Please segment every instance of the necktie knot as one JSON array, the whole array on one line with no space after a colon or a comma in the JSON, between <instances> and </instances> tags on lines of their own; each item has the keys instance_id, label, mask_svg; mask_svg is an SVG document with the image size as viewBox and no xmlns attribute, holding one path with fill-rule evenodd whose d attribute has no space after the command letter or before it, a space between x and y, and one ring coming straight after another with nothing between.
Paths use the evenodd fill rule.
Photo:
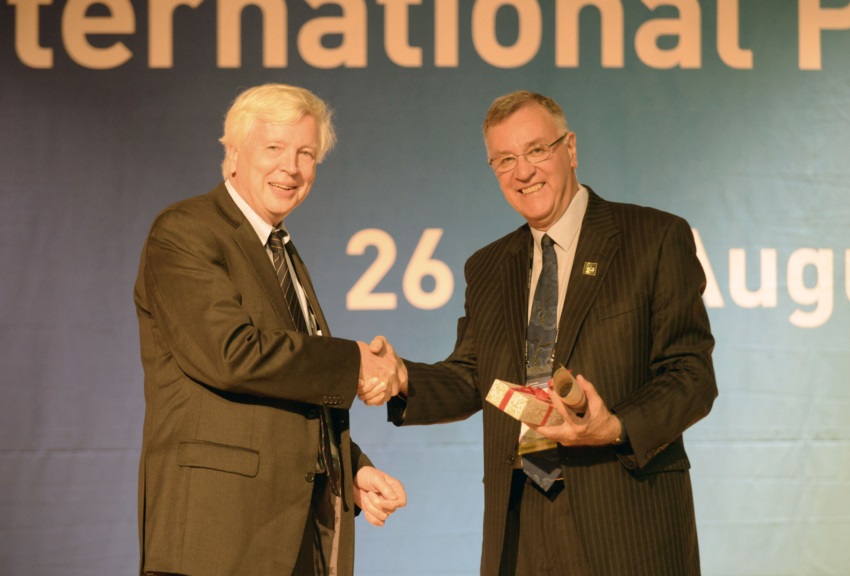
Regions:
<instances>
[{"instance_id":1,"label":"necktie knot","mask_svg":"<svg viewBox=\"0 0 850 576\"><path fill-rule=\"evenodd\" d=\"M270 248L275 252L282 252L286 243L288 240L288 233L283 230L277 229L272 231L269 237L268 242Z\"/></svg>"},{"instance_id":2,"label":"necktie knot","mask_svg":"<svg viewBox=\"0 0 850 576\"><path fill-rule=\"evenodd\" d=\"M544 234L541 239L541 244L543 248L547 247L554 246L555 242L554 241L548 234Z\"/></svg>"}]
</instances>

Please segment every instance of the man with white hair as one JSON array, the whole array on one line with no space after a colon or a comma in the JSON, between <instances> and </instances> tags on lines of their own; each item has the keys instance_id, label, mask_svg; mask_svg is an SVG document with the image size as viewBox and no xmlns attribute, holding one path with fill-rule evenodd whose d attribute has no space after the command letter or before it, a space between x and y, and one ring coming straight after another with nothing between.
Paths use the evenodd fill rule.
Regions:
<instances>
[{"instance_id":1,"label":"man with white hair","mask_svg":"<svg viewBox=\"0 0 850 576\"><path fill-rule=\"evenodd\" d=\"M276 83L248 89L235 100L225 120L223 182L208 194L179 202L157 215L143 250L135 293L145 380L146 409L139 481L139 519L142 573L211 576L351 575L353 571L353 521L357 507L369 522L379 526L407 500L401 483L375 468L350 437L348 409L364 383L371 380L370 394L382 396L398 391L397 363L391 354L374 355L365 344L331 337L308 274L286 231L284 220L309 195L320 162L335 142L330 110L324 102L307 90Z\"/></svg>"}]
</instances>

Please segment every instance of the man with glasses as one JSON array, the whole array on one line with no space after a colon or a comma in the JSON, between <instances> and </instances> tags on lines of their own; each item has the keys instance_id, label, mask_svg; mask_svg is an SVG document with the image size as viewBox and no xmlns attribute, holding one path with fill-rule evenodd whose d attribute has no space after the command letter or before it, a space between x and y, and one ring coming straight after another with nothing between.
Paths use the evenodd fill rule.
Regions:
<instances>
[{"instance_id":1,"label":"man with glasses","mask_svg":"<svg viewBox=\"0 0 850 576\"><path fill-rule=\"evenodd\" d=\"M695 575L700 571L692 493L682 435L684 430L708 414L717 393L711 357L714 344L701 294L706 284L689 225L683 219L658 210L606 201L576 179L577 143L558 104L544 95L521 91L495 99L482 126L488 157L506 200L528 223L475 253L467 262L465 316L459 321L456 347L446 360L433 365L405 362L408 378L389 405L389 417L397 426L457 421L483 409L485 510L481 575L501 575ZM551 390L548 394L564 420L563 424L528 428L484 400L495 379L545 387L554 370L562 365L571 371L586 397L588 406L579 414L565 408ZM371 345L379 351L386 343L378 337ZM527 452L532 443L543 450Z\"/></svg>"}]
</instances>

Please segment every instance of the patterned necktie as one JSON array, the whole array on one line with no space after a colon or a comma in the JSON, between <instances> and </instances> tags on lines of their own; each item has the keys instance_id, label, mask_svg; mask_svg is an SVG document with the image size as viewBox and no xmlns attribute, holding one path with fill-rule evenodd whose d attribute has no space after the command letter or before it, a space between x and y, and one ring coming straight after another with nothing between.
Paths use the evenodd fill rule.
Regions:
<instances>
[{"instance_id":1,"label":"patterned necktie","mask_svg":"<svg viewBox=\"0 0 850 576\"><path fill-rule=\"evenodd\" d=\"M268 244L272 251L274 267L292 319L298 332L308 333L305 316L297 295L294 283L290 273L285 252L287 248L288 233L282 230L274 230L269 237Z\"/></svg>"},{"instance_id":2,"label":"patterned necktie","mask_svg":"<svg viewBox=\"0 0 850 576\"><path fill-rule=\"evenodd\" d=\"M542 254L542 267L533 298L530 318L527 331L527 382L541 378L548 381L552 373L552 356L557 335L558 275L557 257L554 248L554 242L547 234L541 238ZM524 454L522 458L524 472L546 492L561 474L558 456L556 448Z\"/></svg>"},{"instance_id":3,"label":"patterned necktie","mask_svg":"<svg viewBox=\"0 0 850 576\"><path fill-rule=\"evenodd\" d=\"M301 304L298 298L294 282L289 270L287 255L291 261L294 247L288 237L288 233L282 230L274 230L269 237L268 244L273 254L273 264L292 319L298 331L304 333L310 333ZM332 490L337 496L341 496L341 488L342 478L338 447L333 439L333 420L329 407L323 406L320 415L321 422L320 429L320 449L317 466L319 472L328 472Z\"/></svg>"}]
</instances>

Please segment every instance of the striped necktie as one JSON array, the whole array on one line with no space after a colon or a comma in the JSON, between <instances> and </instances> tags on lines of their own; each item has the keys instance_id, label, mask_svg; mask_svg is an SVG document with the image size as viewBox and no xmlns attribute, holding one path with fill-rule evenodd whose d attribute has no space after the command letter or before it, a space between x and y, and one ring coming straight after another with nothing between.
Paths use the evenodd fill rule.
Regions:
<instances>
[{"instance_id":1,"label":"striped necktie","mask_svg":"<svg viewBox=\"0 0 850 576\"><path fill-rule=\"evenodd\" d=\"M269 237L268 244L272 251L274 267L292 319L298 332L308 333L307 324L302 307L299 301L294 282L289 270L286 254L289 244L289 237L287 232L283 230L274 230Z\"/></svg>"}]
</instances>

